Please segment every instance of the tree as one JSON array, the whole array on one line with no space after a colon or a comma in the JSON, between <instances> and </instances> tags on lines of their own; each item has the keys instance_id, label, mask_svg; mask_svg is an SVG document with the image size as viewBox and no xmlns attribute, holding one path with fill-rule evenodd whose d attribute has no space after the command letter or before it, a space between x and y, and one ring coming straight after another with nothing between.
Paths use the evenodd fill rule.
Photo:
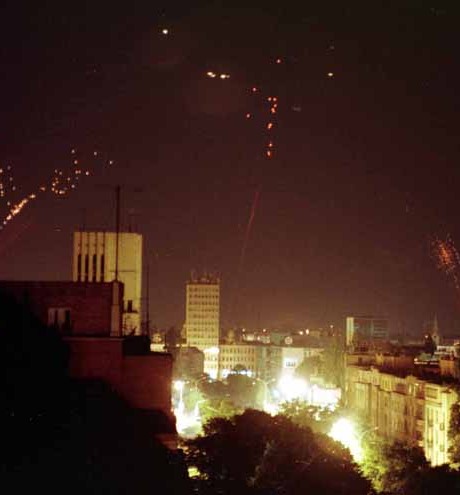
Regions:
<instances>
[{"instance_id":1,"label":"tree","mask_svg":"<svg viewBox=\"0 0 460 495\"><path fill-rule=\"evenodd\" d=\"M237 493L268 493L303 494L307 492L327 494L368 494L370 489L369 482L360 475L351 460L349 453L334 441L322 435L316 435L311 429L298 426L288 418L283 416L272 417L260 411L248 410L241 414L229 419L213 419L204 428L204 435L187 442L188 462L200 470L202 483L211 492L224 494Z\"/></svg>"},{"instance_id":2,"label":"tree","mask_svg":"<svg viewBox=\"0 0 460 495\"><path fill-rule=\"evenodd\" d=\"M460 402L458 402L453 404L451 408L451 412L448 435L449 435L449 454L451 462L456 464L460 464Z\"/></svg>"},{"instance_id":3,"label":"tree","mask_svg":"<svg viewBox=\"0 0 460 495\"><path fill-rule=\"evenodd\" d=\"M255 386L256 384L252 378L242 373L243 369L235 367L235 369L227 376L227 389L232 401L236 407L249 408L256 406L258 387Z\"/></svg>"},{"instance_id":4,"label":"tree","mask_svg":"<svg viewBox=\"0 0 460 495\"><path fill-rule=\"evenodd\" d=\"M170 351L178 346L178 345L181 341L181 332L173 326L168 329L165 333L165 345L167 350Z\"/></svg>"},{"instance_id":5,"label":"tree","mask_svg":"<svg viewBox=\"0 0 460 495\"><path fill-rule=\"evenodd\" d=\"M310 380L311 376L317 374L320 366L320 360L318 356L313 356L309 357L306 357L299 366L295 370L296 375L307 380Z\"/></svg>"},{"instance_id":6,"label":"tree","mask_svg":"<svg viewBox=\"0 0 460 495\"><path fill-rule=\"evenodd\" d=\"M378 492L390 493L393 495L405 495L406 491L406 486L414 480L424 469L428 468L428 464L423 451L420 447L411 446L399 441L390 443L374 434L363 438L363 444L364 455L363 460L360 465L362 473L372 482L374 489Z\"/></svg>"},{"instance_id":7,"label":"tree","mask_svg":"<svg viewBox=\"0 0 460 495\"><path fill-rule=\"evenodd\" d=\"M229 418L233 416L242 412L242 408L237 408L231 400L227 398L210 398L206 399L202 399L199 403L199 408L201 419L202 424L205 424L211 420L215 418Z\"/></svg>"},{"instance_id":8,"label":"tree","mask_svg":"<svg viewBox=\"0 0 460 495\"><path fill-rule=\"evenodd\" d=\"M452 469L447 465L440 465L442 466L431 467L421 470L418 476L414 476L405 486L405 495L427 495L450 494L460 493L460 471Z\"/></svg>"},{"instance_id":9,"label":"tree","mask_svg":"<svg viewBox=\"0 0 460 495\"><path fill-rule=\"evenodd\" d=\"M430 334L426 334L424 340L424 346L423 348L425 353L432 355L436 350L436 345L431 335Z\"/></svg>"},{"instance_id":10,"label":"tree","mask_svg":"<svg viewBox=\"0 0 460 495\"><path fill-rule=\"evenodd\" d=\"M335 411L325 408L308 404L304 401L297 399L286 402L284 402L281 406L279 414L287 417L292 421L299 426L311 428L314 432L329 433L333 423L339 414L338 410Z\"/></svg>"},{"instance_id":11,"label":"tree","mask_svg":"<svg viewBox=\"0 0 460 495\"><path fill-rule=\"evenodd\" d=\"M343 388L344 382L344 345L342 336L338 333L333 335L330 343L324 350L322 357L322 364L320 373L326 382L339 387Z\"/></svg>"}]
</instances>

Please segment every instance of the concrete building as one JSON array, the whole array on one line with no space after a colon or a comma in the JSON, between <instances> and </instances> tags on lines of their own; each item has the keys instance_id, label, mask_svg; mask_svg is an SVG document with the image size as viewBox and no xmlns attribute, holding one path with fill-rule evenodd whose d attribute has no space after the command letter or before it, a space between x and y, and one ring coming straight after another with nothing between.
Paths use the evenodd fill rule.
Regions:
<instances>
[{"instance_id":1,"label":"concrete building","mask_svg":"<svg viewBox=\"0 0 460 495\"><path fill-rule=\"evenodd\" d=\"M361 346L372 347L378 347L388 341L388 319L372 316L350 316L346 318L346 343L347 347L353 346L357 347Z\"/></svg>"},{"instance_id":2,"label":"concrete building","mask_svg":"<svg viewBox=\"0 0 460 495\"><path fill-rule=\"evenodd\" d=\"M451 407L457 400L457 393L447 385L430 381L402 373L390 373L381 371L376 367L368 366L346 365L345 398L347 407L359 414L367 420L371 428L375 428L378 434L390 440L401 440L413 445L417 445L423 448L426 456L432 465L439 465L449 462L448 455L448 431Z\"/></svg>"},{"instance_id":3,"label":"concrete building","mask_svg":"<svg viewBox=\"0 0 460 495\"><path fill-rule=\"evenodd\" d=\"M204 353L204 372L208 374L213 378L218 378L220 325L220 281L217 276L210 274L205 274L199 278L193 273L186 285L186 313L184 329L185 333L186 345L190 347L195 347Z\"/></svg>"},{"instance_id":4,"label":"concrete building","mask_svg":"<svg viewBox=\"0 0 460 495\"><path fill-rule=\"evenodd\" d=\"M118 234L113 232L90 232L76 231L73 237L73 254L72 277L74 281L89 283L100 282L110 282L116 279L116 272L118 267L118 280L124 283L124 293L122 325L124 335L141 334L142 306L142 234L122 232Z\"/></svg>"}]
</instances>

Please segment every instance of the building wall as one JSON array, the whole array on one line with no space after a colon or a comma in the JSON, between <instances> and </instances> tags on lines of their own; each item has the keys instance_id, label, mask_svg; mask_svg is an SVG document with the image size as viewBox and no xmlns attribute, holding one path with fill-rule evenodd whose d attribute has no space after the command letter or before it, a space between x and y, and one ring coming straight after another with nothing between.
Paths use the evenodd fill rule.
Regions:
<instances>
[{"instance_id":1,"label":"building wall","mask_svg":"<svg viewBox=\"0 0 460 495\"><path fill-rule=\"evenodd\" d=\"M159 421L159 439L170 448L174 448L176 441L176 436L174 432L174 420L171 409L172 357L167 353L136 355L126 355L123 351L123 338L79 337L64 337L69 349L69 372L71 377L79 379L100 379L109 384L130 406L135 408L159 413L163 420Z\"/></svg>"},{"instance_id":2,"label":"building wall","mask_svg":"<svg viewBox=\"0 0 460 495\"><path fill-rule=\"evenodd\" d=\"M116 254L117 234L113 232L88 232L76 231L73 237L73 253L72 274L73 280L87 283L111 281L115 280L116 264ZM124 334L141 334L142 286L142 234L121 232L118 235L118 279L125 285L123 312L123 328Z\"/></svg>"},{"instance_id":3,"label":"building wall","mask_svg":"<svg viewBox=\"0 0 460 495\"><path fill-rule=\"evenodd\" d=\"M122 362L122 375L121 390L122 394L130 403L133 407L141 409L159 409L165 411L171 410L172 359L170 355L165 353L153 354L154 353L143 356L124 356Z\"/></svg>"},{"instance_id":4,"label":"building wall","mask_svg":"<svg viewBox=\"0 0 460 495\"><path fill-rule=\"evenodd\" d=\"M61 329L63 333L78 335L119 335L121 323L121 315L119 303L123 297L123 285L119 283L111 283L89 284L76 282L32 281L0 281L0 290L3 294L14 298L19 302L25 304L39 321L44 325L51 326L55 325Z\"/></svg>"},{"instance_id":5,"label":"building wall","mask_svg":"<svg viewBox=\"0 0 460 495\"><path fill-rule=\"evenodd\" d=\"M186 285L186 317L185 322L186 344L191 347L195 347L204 353L204 372L216 379L218 375L219 355L220 313L220 283L218 277L206 275L202 277L193 277Z\"/></svg>"},{"instance_id":6,"label":"building wall","mask_svg":"<svg viewBox=\"0 0 460 495\"><path fill-rule=\"evenodd\" d=\"M257 373L257 346L248 344L220 344L219 361L219 377L224 378L238 365L245 367L254 377Z\"/></svg>"},{"instance_id":7,"label":"building wall","mask_svg":"<svg viewBox=\"0 0 460 495\"><path fill-rule=\"evenodd\" d=\"M375 368L370 368L348 365L346 369L346 376L345 395L347 406L367 420L372 428L376 428L378 434L390 440L402 440L410 444L417 445L423 448L426 456L433 466L448 462L448 439L447 434L450 417L450 406L458 399L455 391L443 385L432 383L409 375L404 377L382 372Z\"/></svg>"}]
</instances>

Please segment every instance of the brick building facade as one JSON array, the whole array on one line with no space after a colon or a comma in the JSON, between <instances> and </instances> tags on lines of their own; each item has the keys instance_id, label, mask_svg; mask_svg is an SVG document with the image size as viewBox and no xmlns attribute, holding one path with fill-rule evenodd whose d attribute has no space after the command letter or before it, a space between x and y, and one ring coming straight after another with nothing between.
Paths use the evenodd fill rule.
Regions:
<instances>
[{"instance_id":1,"label":"brick building facade","mask_svg":"<svg viewBox=\"0 0 460 495\"><path fill-rule=\"evenodd\" d=\"M60 281L0 281L0 294L7 298L12 298L28 309L33 316L46 326L56 326L63 334L72 335L82 335L119 336L121 329L121 307L123 299L123 284L117 282L90 284L82 282Z\"/></svg>"},{"instance_id":2,"label":"brick building facade","mask_svg":"<svg viewBox=\"0 0 460 495\"><path fill-rule=\"evenodd\" d=\"M57 327L69 349L69 373L72 378L87 380L103 380L133 408L145 411L156 418L157 430L157 438L170 448L177 448L177 436L174 417L171 410L172 358L170 354L150 352L150 343L147 337L121 337L122 325L122 316L123 284L119 282L102 283L66 282L40 282L0 281L0 299L3 304L16 300L23 314L29 313L29 317L35 318L44 326Z\"/></svg>"}]
</instances>

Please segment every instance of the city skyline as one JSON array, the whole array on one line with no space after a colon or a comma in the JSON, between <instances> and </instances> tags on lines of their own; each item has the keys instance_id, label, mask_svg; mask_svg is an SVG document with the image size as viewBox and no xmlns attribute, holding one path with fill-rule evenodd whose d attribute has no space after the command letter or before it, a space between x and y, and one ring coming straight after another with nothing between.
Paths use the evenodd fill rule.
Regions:
<instances>
[{"instance_id":1,"label":"city skyline","mask_svg":"<svg viewBox=\"0 0 460 495\"><path fill-rule=\"evenodd\" d=\"M139 231L144 237L144 267L149 263L151 321L161 327L184 323L184 286L191 269L220 272L222 283L222 327L235 322L235 316L249 326L343 325L348 314L377 314L389 317L391 330L422 334L423 323L438 315L441 331L458 330L460 318L459 293L451 276L438 269L430 245L436 238L460 244L457 191L460 184L457 109L460 72L455 53L457 8L447 3L425 8L412 1L396 8L366 7L365 2L339 7L306 6L283 10L267 1L263 10L227 9L205 2L195 9L178 2L163 9L142 1L135 12L104 2L85 10L86 2L73 12L56 2L39 8L28 1L6 6L0 38L6 67L0 99L6 123L0 148L0 167L10 166L17 189L9 192L13 201L36 190L57 169L74 170L74 160L90 173L71 194L39 196L0 231L0 279L71 280L72 232L81 228L115 230L114 186L122 185L122 229ZM269 143L273 142L273 157L267 157ZM269 122L274 122L273 135L266 131ZM9 210L2 202L2 216Z\"/></svg>"}]
</instances>

